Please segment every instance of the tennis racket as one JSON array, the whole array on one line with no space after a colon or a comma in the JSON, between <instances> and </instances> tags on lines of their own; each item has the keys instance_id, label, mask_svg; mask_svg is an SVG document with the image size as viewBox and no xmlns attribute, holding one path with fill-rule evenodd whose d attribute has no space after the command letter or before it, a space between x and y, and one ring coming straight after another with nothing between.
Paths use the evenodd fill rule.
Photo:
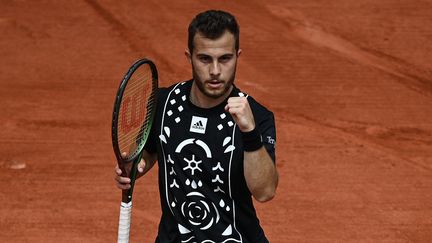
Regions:
<instances>
[{"instance_id":1,"label":"tennis racket","mask_svg":"<svg viewBox=\"0 0 432 243\"><path fill-rule=\"evenodd\" d=\"M112 139L113 149L118 162L119 168L123 171L122 176L131 178L130 189L122 191L122 200L120 208L120 212L118 234L118 242L124 243L129 241L131 219L132 207L132 196L137 170L137 166L142 157L142 151L149 136L156 108L156 103L158 84L158 76L156 67L153 62L147 59L142 59L134 63L130 68L122 80L118 89L114 105L112 121Z\"/></svg>"}]
</instances>

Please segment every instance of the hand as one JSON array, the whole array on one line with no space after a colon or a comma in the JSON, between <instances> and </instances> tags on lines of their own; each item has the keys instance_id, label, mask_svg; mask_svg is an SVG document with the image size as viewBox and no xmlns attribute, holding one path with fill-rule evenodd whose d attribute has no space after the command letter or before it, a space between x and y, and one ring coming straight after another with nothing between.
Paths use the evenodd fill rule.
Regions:
<instances>
[{"instance_id":1,"label":"hand","mask_svg":"<svg viewBox=\"0 0 432 243\"><path fill-rule=\"evenodd\" d=\"M126 163L121 169L117 164L115 168L115 176L116 186L120 189L125 190L130 189L131 185L130 184L130 178L128 177L132 168L132 163ZM138 172L137 174L137 178L141 177L144 173L145 162L143 158L141 160L137 167ZM122 156L125 157L127 153L122 153Z\"/></svg>"},{"instance_id":2,"label":"hand","mask_svg":"<svg viewBox=\"0 0 432 243\"><path fill-rule=\"evenodd\" d=\"M230 97L228 100L227 104L225 107L225 111L229 112L238 126L241 131L243 132L247 132L251 131L255 128L255 124L254 117L252 112L248 101L246 97Z\"/></svg>"}]
</instances>

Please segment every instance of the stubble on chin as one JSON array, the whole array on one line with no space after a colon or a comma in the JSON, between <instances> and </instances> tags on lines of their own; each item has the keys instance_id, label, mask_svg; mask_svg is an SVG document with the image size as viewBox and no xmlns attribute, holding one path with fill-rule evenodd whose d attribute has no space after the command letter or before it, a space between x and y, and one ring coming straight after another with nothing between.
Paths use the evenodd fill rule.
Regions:
<instances>
[{"instance_id":1,"label":"stubble on chin","mask_svg":"<svg viewBox=\"0 0 432 243\"><path fill-rule=\"evenodd\" d=\"M232 82L225 83L222 89L212 91L205 87L205 82L201 81L196 81L196 84L199 90L206 96L210 98L216 99L221 97L225 95L229 91L232 84Z\"/></svg>"},{"instance_id":2,"label":"stubble on chin","mask_svg":"<svg viewBox=\"0 0 432 243\"><path fill-rule=\"evenodd\" d=\"M205 87L206 85L206 81L200 80L197 74L193 70L193 78L194 82L200 91L202 93L206 96L210 98L217 99L227 94L234 83L235 73L233 75L230 79L230 80L225 83L222 89L215 92L213 92L209 90Z\"/></svg>"}]
</instances>

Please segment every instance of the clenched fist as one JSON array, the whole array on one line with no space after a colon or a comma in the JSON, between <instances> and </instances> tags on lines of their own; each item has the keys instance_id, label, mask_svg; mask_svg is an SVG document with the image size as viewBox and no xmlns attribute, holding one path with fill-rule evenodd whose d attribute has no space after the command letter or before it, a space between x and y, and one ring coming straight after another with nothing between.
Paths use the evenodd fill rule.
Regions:
<instances>
[{"instance_id":1,"label":"clenched fist","mask_svg":"<svg viewBox=\"0 0 432 243\"><path fill-rule=\"evenodd\" d=\"M255 128L255 124L254 117L249 104L247 97L230 97L227 102L227 105L225 106L225 110L230 113L239 128L242 132L247 132L251 131Z\"/></svg>"}]
</instances>

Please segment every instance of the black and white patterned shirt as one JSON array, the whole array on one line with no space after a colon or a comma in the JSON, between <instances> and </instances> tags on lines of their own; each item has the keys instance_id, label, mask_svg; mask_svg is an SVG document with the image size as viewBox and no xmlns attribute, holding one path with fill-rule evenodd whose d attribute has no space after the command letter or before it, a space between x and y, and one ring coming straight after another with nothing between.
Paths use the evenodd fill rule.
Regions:
<instances>
[{"instance_id":1,"label":"black and white patterned shirt","mask_svg":"<svg viewBox=\"0 0 432 243\"><path fill-rule=\"evenodd\" d=\"M251 194L246 184L243 171L243 158L244 154L241 134L239 129L229 113L225 112L226 101L212 108L204 109L194 105L188 100L193 81L187 81L159 90L158 106L150 137L145 148L148 152L158 154L160 196L162 209L162 216L159 227L157 242L176 243L252 242L257 243L268 242L260 225L253 204ZM273 113L255 101L252 97L248 96L248 100L255 118L256 125L262 135L265 146L271 158L275 161L275 126ZM246 96L240 90L234 87L230 96Z\"/></svg>"}]
</instances>

